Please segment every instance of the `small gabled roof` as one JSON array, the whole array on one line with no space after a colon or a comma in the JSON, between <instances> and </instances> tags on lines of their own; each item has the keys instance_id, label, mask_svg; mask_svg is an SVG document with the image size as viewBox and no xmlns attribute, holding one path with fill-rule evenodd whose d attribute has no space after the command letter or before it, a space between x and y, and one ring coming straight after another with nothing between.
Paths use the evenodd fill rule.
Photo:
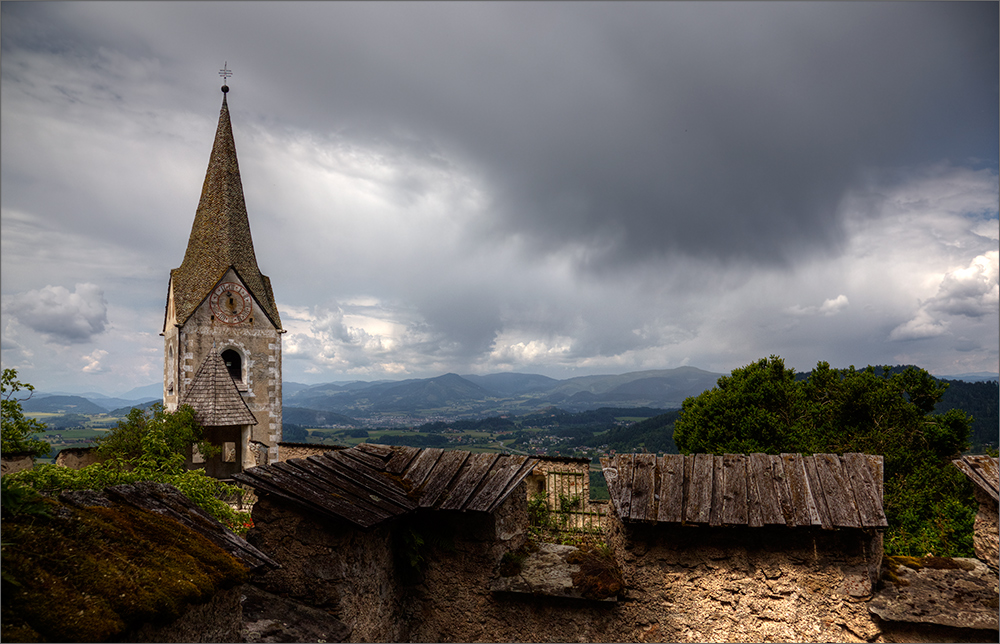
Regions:
<instances>
[{"instance_id":1,"label":"small gabled roof","mask_svg":"<svg viewBox=\"0 0 1000 644\"><path fill-rule=\"evenodd\" d=\"M624 454L601 459L612 502L620 519L631 522L700 524L714 526L761 526L882 528L887 526L882 503L882 457L862 454L820 454L808 456L798 454L692 455Z\"/></svg>"},{"instance_id":2,"label":"small gabled roof","mask_svg":"<svg viewBox=\"0 0 1000 644\"><path fill-rule=\"evenodd\" d=\"M983 455L968 455L952 461L954 465L970 478L980 491L995 502L1000 502L1000 476L997 471L1000 467L1000 459Z\"/></svg>"},{"instance_id":3,"label":"small gabled roof","mask_svg":"<svg viewBox=\"0 0 1000 644\"><path fill-rule=\"evenodd\" d=\"M243 399L220 354L213 349L209 352L194 378L190 388L186 391L180 402L195 409L195 417L199 424L206 427L213 427L239 425L256 425L257 421Z\"/></svg>"},{"instance_id":4,"label":"small gabled roof","mask_svg":"<svg viewBox=\"0 0 1000 644\"><path fill-rule=\"evenodd\" d=\"M281 324L269 279L261 273L256 260L244 197L226 95L224 94L216 136L184 259L180 267L171 271L171 275L177 323L184 324L230 268L234 269L272 323L280 330Z\"/></svg>"},{"instance_id":5,"label":"small gabled roof","mask_svg":"<svg viewBox=\"0 0 1000 644\"><path fill-rule=\"evenodd\" d=\"M504 502L536 464L536 459L520 455L505 455L370 444L361 444L355 447L253 468L233 475L236 480L254 487L259 492L272 494L318 514L348 521L365 528L420 509L492 512Z\"/></svg>"}]
</instances>

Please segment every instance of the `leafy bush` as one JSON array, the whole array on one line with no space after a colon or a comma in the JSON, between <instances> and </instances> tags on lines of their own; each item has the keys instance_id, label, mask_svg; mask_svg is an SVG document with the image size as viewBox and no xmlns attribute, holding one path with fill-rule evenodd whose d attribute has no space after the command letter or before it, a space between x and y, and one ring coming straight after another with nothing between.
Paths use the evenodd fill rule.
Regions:
<instances>
[{"instance_id":1,"label":"leafy bush","mask_svg":"<svg viewBox=\"0 0 1000 644\"><path fill-rule=\"evenodd\" d=\"M43 456L49 453L50 447L48 443L32 435L44 431L46 426L36 420L25 417L20 403L30 398L34 390L32 385L18 381L16 369L3 369L0 385L0 448L5 453L25 452L38 456ZM22 390L29 391L28 397L19 399L15 396Z\"/></svg>"},{"instance_id":2,"label":"leafy bush","mask_svg":"<svg viewBox=\"0 0 1000 644\"><path fill-rule=\"evenodd\" d=\"M77 470L41 463L32 469L8 475L3 478L9 483L28 487L42 494L55 495L63 490L102 489L109 486L144 481L166 483L174 486L192 501L237 534L244 534L250 521L250 513L234 511L223 499L240 494L241 489L207 476L203 470L186 470L187 447L196 443L202 454L218 453L219 449L203 440L201 427L195 421L193 408L183 406L173 413L165 412L159 403L147 411L133 409L108 436L98 439L98 455L107 460Z\"/></svg>"}]
</instances>

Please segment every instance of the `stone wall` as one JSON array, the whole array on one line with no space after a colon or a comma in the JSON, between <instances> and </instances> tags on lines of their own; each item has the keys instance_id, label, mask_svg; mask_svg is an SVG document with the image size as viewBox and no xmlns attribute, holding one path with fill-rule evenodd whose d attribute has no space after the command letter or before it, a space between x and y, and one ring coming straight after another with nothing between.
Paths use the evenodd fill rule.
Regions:
<instances>
[{"instance_id":1,"label":"stone wall","mask_svg":"<svg viewBox=\"0 0 1000 644\"><path fill-rule=\"evenodd\" d=\"M33 455L25 453L12 453L10 454L4 454L0 460L0 476L25 470L32 469L34 462Z\"/></svg>"},{"instance_id":2,"label":"stone wall","mask_svg":"<svg viewBox=\"0 0 1000 644\"><path fill-rule=\"evenodd\" d=\"M979 503L979 508L974 525L974 547L977 558L985 562L995 573L999 570L998 565L998 550L1000 550L1000 543L998 543L998 532L1000 532L1000 522L998 522L998 506L996 502L980 489L976 488L976 496Z\"/></svg>"},{"instance_id":3,"label":"stone wall","mask_svg":"<svg viewBox=\"0 0 1000 644\"><path fill-rule=\"evenodd\" d=\"M745 642L772 641L870 641L880 633L864 602L874 589L881 558L881 535L857 530L835 530L771 528L720 528L677 526L644 526L631 529L613 520L610 538L626 581L630 601L622 605L622 639L633 641L722 641Z\"/></svg>"},{"instance_id":4,"label":"stone wall","mask_svg":"<svg viewBox=\"0 0 1000 644\"><path fill-rule=\"evenodd\" d=\"M79 470L78 469L97 463L99 461L95 448L68 448L60 451L55 458L55 465Z\"/></svg>"},{"instance_id":5,"label":"stone wall","mask_svg":"<svg viewBox=\"0 0 1000 644\"><path fill-rule=\"evenodd\" d=\"M349 641L405 641L405 626L402 616L402 586L393 557L393 528L388 521L364 532L351 524L306 516L287 504L276 502L272 497L261 496L253 506L254 527L247 536L248 541L280 563L282 568L270 571L254 579L257 585L267 591L328 612L345 624L350 631Z\"/></svg>"},{"instance_id":6,"label":"stone wall","mask_svg":"<svg viewBox=\"0 0 1000 644\"><path fill-rule=\"evenodd\" d=\"M490 592L504 554L519 549L527 540L527 490L515 491L496 513L425 512L400 518L367 531L306 516L265 498L256 503L250 541L284 565L257 580L270 593L288 596L337 616L350 630L350 641L848 641L872 641L881 635L877 620L866 609L881 556L880 534L858 530L652 526L628 527L615 520L607 533L610 548L625 577L626 589L617 603Z\"/></svg>"},{"instance_id":7,"label":"stone wall","mask_svg":"<svg viewBox=\"0 0 1000 644\"><path fill-rule=\"evenodd\" d=\"M235 642L242 641L242 614L241 601L243 586L238 586L218 593L206 603L188 606L180 617L165 624L145 623L123 635L120 642L200 642Z\"/></svg>"},{"instance_id":8,"label":"stone wall","mask_svg":"<svg viewBox=\"0 0 1000 644\"><path fill-rule=\"evenodd\" d=\"M209 351L221 352L230 349L240 354L243 378L236 384L246 404L258 422L252 427L249 439L267 445L267 463L277 460L282 425L281 332L272 325L255 299L252 304L252 312L247 321L234 325L223 324L215 318L207 297L181 327L176 326L171 294L168 298L167 316L164 333L164 406L167 411L175 410L192 384L194 377ZM242 283L231 268L220 281Z\"/></svg>"},{"instance_id":9,"label":"stone wall","mask_svg":"<svg viewBox=\"0 0 1000 644\"><path fill-rule=\"evenodd\" d=\"M319 455L334 449L343 449L343 447L326 445L299 443L281 442L279 445L279 461L285 461L298 458L304 458L314 455Z\"/></svg>"}]
</instances>

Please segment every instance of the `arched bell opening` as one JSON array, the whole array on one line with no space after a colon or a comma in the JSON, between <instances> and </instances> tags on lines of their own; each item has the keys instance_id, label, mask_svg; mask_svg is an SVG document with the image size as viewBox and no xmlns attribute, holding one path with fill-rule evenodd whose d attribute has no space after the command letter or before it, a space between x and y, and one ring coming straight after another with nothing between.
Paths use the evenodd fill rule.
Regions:
<instances>
[{"instance_id":1,"label":"arched bell opening","mask_svg":"<svg viewBox=\"0 0 1000 644\"><path fill-rule=\"evenodd\" d=\"M231 349L227 349L220 354L230 375L237 384L244 384L243 367L243 359L238 351Z\"/></svg>"}]
</instances>

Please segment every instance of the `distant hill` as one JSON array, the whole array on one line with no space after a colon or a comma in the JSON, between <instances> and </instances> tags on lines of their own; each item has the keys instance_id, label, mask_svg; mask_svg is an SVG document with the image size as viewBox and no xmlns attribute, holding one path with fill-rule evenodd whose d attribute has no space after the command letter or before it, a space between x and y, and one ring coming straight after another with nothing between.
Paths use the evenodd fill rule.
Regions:
<instances>
[{"instance_id":1,"label":"distant hill","mask_svg":"<svg viewBox=\"0 0 1000 644\"><path fill-rule=\"evenodd\" d=\"M144 410L151 408L154 404L163 402L160 398L141 402L137 402L132 404L128 404L110 411L108 413L109 416L116 417L126 417L133 408L138 408Z\"/></svg>"},{"instance_id":2,"label":"distant hill","mask_svg":"<svg viewBox=\"0 0 1000 644\"><path fill-rule=\"evenodd\" d=\"M359 426L359 422L353 418L333 412L316 410L294 407L284 406L282 412L282 420L284 424L290 424L316 428L346 425L347 426Z\"/></svg>"},{"instance_id":3,"label":"distant hill","mask_svg":"<svg viewBox=\"0 0 1000 644\"><path fill-rule=\"evenodd\" d=\"M83 397L67 395L52 395L41 397L33 397L21 403L22 409L26 412L49 413L101 414L108 410Z\"/></svg>"},{"instance_id":4,"label":"distant hill","mask_svg":"<svg viewBox=\"0 0 1000 644\"><path fill-rule=\"evenodd\" d=\"M163 382L158 382L147 385L136 387L128 391L117 396L117 398L128 401L147 400L155 398L162 399L163 393Z\"/></svg>"},{"instance_id":5,"label":"distant hill","mask_svg":"<svg viewBox=\"0 0 1000 644\"><path fill-rule=\"evenodd\" d=\"M486 375L464 375L463 378L497 395L510 396L528 393L535 393L550 390L561 381L543 375L514 373L499 373Z\"/></svg>"},{"instance_id":6,"label":"distant hill","mask_svg":"<svg viewBox=\"0 0 1000 644\"><path fill-rule=\"evenodd\" d=\"M977 372L954 375L933 376L937 379L944 380L962 381L971 383L989 381L1000 381L1000 374L992 372Z\"/></svg>"}]
</instances>

